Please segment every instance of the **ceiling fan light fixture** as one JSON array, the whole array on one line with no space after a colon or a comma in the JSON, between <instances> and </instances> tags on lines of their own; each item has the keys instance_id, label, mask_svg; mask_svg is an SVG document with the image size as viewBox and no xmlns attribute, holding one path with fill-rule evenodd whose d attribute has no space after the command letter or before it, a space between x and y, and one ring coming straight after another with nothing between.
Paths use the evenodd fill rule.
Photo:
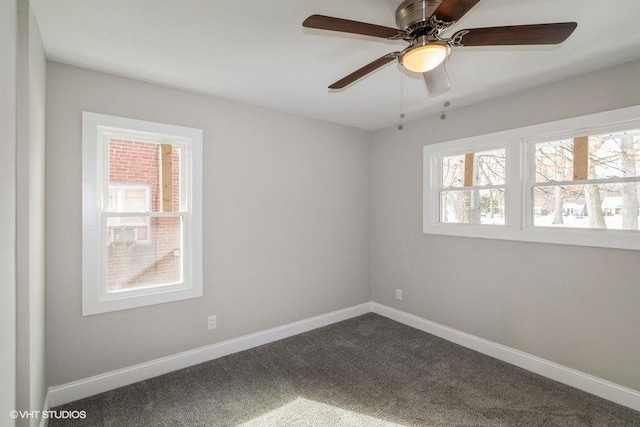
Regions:
<instances>
[{"instance_id":1,"label":"ceiling fan light fixture","mask_svg":"<svg viewBox=\"0 0 640 427\"><path fill-rule=\"evenodd\" d=\"M449 48L445 43L435 42L425 42L410 47L400 55L400 63L410 71L418 73L424 73L432 70L442 63L446 58L449 52Z\"/></svg>"}]
</instances>

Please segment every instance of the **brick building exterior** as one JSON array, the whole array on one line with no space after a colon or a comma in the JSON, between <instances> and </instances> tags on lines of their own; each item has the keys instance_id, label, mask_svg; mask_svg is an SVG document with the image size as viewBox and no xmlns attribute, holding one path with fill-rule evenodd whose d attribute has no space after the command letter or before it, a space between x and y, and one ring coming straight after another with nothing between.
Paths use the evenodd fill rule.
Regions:
<instances>
[{"instance_id":1,"label":"brick building exterior","mask_svg":"<svg viewBox=\"0 0 640 427\"><path fill-rule=\"evenodd\" d=\"M107 290L112 291L179 282L181 281L181 217L150 217L144 215L140 217L110 217L108 223L108 235ZM162 205L161 180L161 144L111 139L109 146L109 210L113 212L160 212ZM172 163L171 182L173 198L171 205L173 213L180 210L180 147L173 145L171 157Z\"/></svg>"}]
</instances>

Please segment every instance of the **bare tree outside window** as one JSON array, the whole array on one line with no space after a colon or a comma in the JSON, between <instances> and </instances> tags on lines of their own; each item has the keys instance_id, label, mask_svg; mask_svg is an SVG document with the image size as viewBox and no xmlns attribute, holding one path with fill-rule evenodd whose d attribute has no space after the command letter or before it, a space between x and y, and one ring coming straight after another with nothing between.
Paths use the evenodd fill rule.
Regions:
<instances>
[{"instance_id":1,"label":"bare tree outside window","mask_svg":"<svg viewBox=\"0 0 640 427\"><path fill-rule=\"evenodd\" d=\"M441 207L440 222L447 223L486 225L487 224L500 225L505 224L506 155L506 149L500 149L477 152L471 152L450 156L442 157L440 165L441 187Z\"/></svg>"},{"instance_id":2,"label":"bare tree outside window","mask_svg":"<svg viewBox=\"0 0 640 427\"><path fill-rule=\"evenodd\" d=\"M587 136L535 144L535 163L536 183L533 190L534 226L553 226L579 228L639 230L638 206L639 167L640 130L636 129L622 132ZM583 165L583 172L576 170L576 165ZM584 143L584 149L579 148Z\"/></svg>"}]
</instances>

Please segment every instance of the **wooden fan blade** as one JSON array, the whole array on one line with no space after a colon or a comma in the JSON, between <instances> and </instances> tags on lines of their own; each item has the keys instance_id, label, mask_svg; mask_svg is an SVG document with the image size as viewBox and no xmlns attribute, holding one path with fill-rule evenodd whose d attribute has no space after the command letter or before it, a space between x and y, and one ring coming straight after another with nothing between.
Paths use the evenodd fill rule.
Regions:
<instances>
[{"instance_id":1,"label":"wooden fan blade","mask_svg":"<svg viewBox=\"0 0 640 427\"><path fill-rule=\"evenodd\" d=\"M383 56L368 64L345 77L329 86L329 89L340 89L361 78L395 59L400 52L395 52Z\"/></svg>"},{"instance_id":2,"label":"wooden fan blade","mask_svg":"<svg viewBox=\"0 0 640 427\"><path fill-rule=\"evenodd\" d=\"M477 4L481 0L444 0L437 8L433 15L439 20L447 22L458 21Z\"/></svg>"},{"instance_id":3,"label":"wooden fan blade","mask_svg":"<svg viewBox=\"0 0 640 427\"><path fill-rule=\"evenodd\" d=\"M424 80L427 86L427 90L430 97L437 96L444 93L450 89L451 85L447 69L446 60L437 67L430 71L423 73Z\"/></svg>"},{"instance_id":4,"label":"wooden fan blade","mask_svg":"<svg viewBox=\"0 0 640 427\"><path fill-rule=\"evenodd\" d=\"M573 32L577 28L577 23L573 22L567 22L563 23L557 23L511 26L479 28L460 31L453 35L452 39L455 45L464 46L484 46L507 45L528 45L559 44L566 40Z\"/></svg>"},{"instance_id":5,"label":"wooden fan blade","mask_svg":"<svg viewBox=\"0 0 640 427\"><path fill-rule=\"evenodd\" d=\"M303 27L358 34L390 39L399 38L403 38L404 32L395 28L387 27L355 21L332 17L321 15L311 15L303 23Z\"/></svg>"}]
</instances>

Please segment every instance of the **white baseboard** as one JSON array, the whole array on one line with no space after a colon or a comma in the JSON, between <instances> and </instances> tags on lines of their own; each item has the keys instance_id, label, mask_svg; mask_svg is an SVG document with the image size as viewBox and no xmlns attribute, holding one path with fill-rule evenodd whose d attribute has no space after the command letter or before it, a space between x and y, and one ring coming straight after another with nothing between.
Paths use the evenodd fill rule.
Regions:
<instances>
[{"instance_id":1,"label":"white baseboard","mask_svg":"<svg viewBox=\"0 0 640 427\"><path fill-rule=\"evenodd\" d=\"M638 411L640 411L640 392L576 370L506 346L415 316L377 303L371 302L372 312L439 337L535 373Z\"/></svg>"},{"instance_id":2,"label":"white baseboard","mask_svg":"<svg viewBox=\"0 0 640 427\"><path fill-rule=\"evenodd\" d=\"M364 303L359 305L252 334L158 359L58 386L50 387L48 394L50 407L54 407L137 382L218 358L279 340L371 312L371 303Z\"/></svg>"},{"instance_id":3,"label":"white baseboard","mask_svg":"<svg viewBox=\"0 0 640 427\"><path fill-rule=\"evenodd\" d=\"M482 338L373 302L369 302L355 306L234 339L169 356L62 385L49 388L44 410L63 404L84 398L130 384L272 342L371 312L375 313L495 358L622 405L640 412L640 392L576 370Z\"/></svg>"}]
</instances>

